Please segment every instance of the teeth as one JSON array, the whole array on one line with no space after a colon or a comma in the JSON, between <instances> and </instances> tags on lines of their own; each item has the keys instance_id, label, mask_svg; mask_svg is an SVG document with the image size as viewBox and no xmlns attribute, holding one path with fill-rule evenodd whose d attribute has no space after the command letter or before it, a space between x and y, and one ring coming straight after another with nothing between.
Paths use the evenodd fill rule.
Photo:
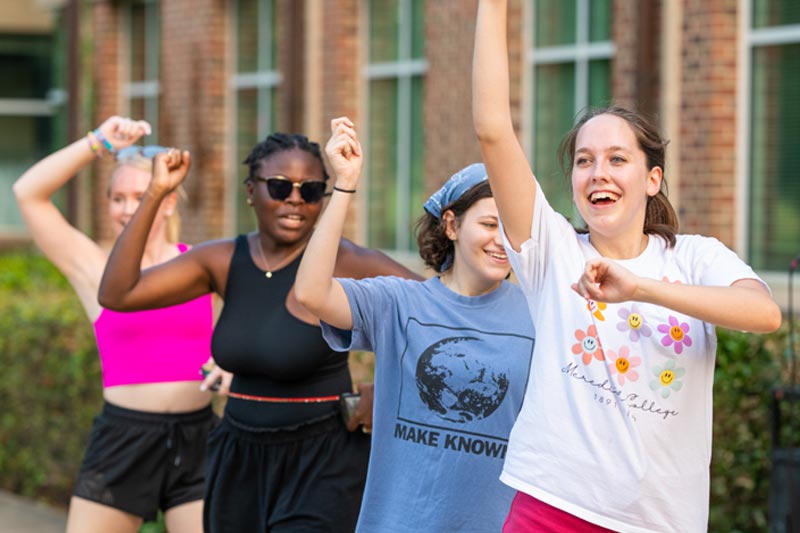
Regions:
<instances>
[{"instance_id":1,"label":"teeth","mask_svg":"<svg viewBox=\"0 0 800 533\"><path fill-rule=\"evenodd\" d=\"M604 191L600 192L592 193L589 198L592 203L595 203L602 200L606 200L617 201L620 196L610 192Z\"/></svg>"},{"instance_id":2,"label":"teeth","mask_svg":"<svg viewBox=\"0 0 800 533\"><path fill-rule=\"evenodd\" d=\"M505 260L507 259L507 255L505 254L496 253L492 252L488 252L489 255L494 258L501 260Z\"/></svg>"}]
</instances>

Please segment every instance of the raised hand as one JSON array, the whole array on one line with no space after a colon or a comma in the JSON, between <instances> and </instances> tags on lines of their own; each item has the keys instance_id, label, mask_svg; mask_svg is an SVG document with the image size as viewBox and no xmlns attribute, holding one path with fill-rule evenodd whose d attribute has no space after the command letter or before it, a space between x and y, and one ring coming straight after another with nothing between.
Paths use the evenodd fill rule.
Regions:
<instances>
[{"instance_id":1,"label":"raised hand","mask_svg":"<svg viewBox=\"0 0 800 533\"><path fill-rule=\"evenodd\" d=\"M577 282L572 285L572 289L584 298L607 303L616 303L633 300L639 287L639 278L628 270L611 260L604 258L587 261L584 272Z\"/></svg>"},{"instance_id":2,"label":"raised hand","mask_svg":"<svg viewBox=\"0 0 800 533\"><path fill-rule=\"evenodd\" d=\"M126 117L112 116L104 121L96 130L111 144L114 150L125 148L133 144L145 135L152 134L152 129L149 123L143 120L134 120Z\"/></svg>"},{"instance_id":3,"label":"raised hand","mask_svg":"<svg viewBox=\"0 0 800 533\"><path fill-rule=\"evenodd\" d=\"M164 195L176 189L184 179L191 165L190 156L189 152L172 148L167 151L157 154L153 160L153 174L150 186L150 190L157 195Z\"/></svg>"},{"instance_id":4,"label":"raised hand","mask_svg":"<svg viewBox=\"0 0 800 533\"><path fill-rule=\"evenodd\" d=\"M355 190L357 186L363 161L363 154L353 121L346 117L339 117L331 121L331 137L326 145L325 150L332 170L335 175L337 187L348 190Z\"/></svg>"}]
</instances>

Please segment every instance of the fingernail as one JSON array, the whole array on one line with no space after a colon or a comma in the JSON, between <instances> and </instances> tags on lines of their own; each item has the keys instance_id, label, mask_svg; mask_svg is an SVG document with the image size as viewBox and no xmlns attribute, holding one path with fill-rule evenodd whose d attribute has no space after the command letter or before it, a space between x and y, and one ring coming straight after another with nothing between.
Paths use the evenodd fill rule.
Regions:
<instances>
[{"instance_id":1,"label":"fingernail","mask_svg":"<svg viewBox=\"0 0 800 533\"><path fill-rule=\"evenodd\" d=\"M205 391L207 390L207 386L205 384L201 384L200 387L200 391Z\"/></svg>"}]
</instances>

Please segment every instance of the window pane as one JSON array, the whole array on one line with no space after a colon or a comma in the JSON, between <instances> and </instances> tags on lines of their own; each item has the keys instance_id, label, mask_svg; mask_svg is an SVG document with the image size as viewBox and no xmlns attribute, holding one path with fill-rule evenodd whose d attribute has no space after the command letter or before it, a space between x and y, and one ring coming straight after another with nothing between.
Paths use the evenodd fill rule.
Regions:
<instances>
[{"instance_id":1,"label":"window pane","mask_svg":"<svg viewBox=\"0 0 800 533\"><path fill-rule=\"evenodd\" d=\"M370 82L369 122L369 195L367 204L368 216L368 246L386 249L394 249L396 244L397 198L397 93L398 84L396 80L379 80Z\"/></svg>"},{"instance_id":2,"label":"window pane","mask_svg":"<svg viewBox=\"0 0 800 533\"><path fill-rule=\"evenodd\" d=\"M753 0L752 9L752 22L754 28L758 28L800 23L800 3L796 0Z\"/></svg>"},{"instance_id":3,"label":"window pane","mask_svg":"<svg viewBox=\"0 0 800 533\"><path fill-rule=\"evenodd\" d=\"M154 128L156 126L148 119L146 111L145 98L131 98L129 101L129 114L132 118L137 119L141 119L148 120ZM151 141L150 137L147 138Z\"/></svg>"},{"instance_id":4,"label":"window pane","mask_svg":"<svg viewBox=\"0 0 800 533\"><path fill-rule=\"evenodd\" d=\"M27 98L44 99L51 88L51 53L52 41L50 36L0 36L0 94L0 98Z\"/></svg>"},{"instance_id":5,"label":"window pane","mask_svg":"<svg viewBox=\"0 0 800 533\"><path fill-rule=\"evenodd\" d=\"M412 35L412 58L416 59L424 57L425 36L424 13L425 4L424 0L411 0L413 12Z\"/></svg>"},{"instance_id":6,"label":"window pane","mask_svg":"<svg viewBox=\"0 0 800 533\"><path fill-rule=\"evenodd\" d=\"M258 89L244 89L237 92L237 102L236 161L237 165L234 177L237 183L236 205L237 221L237 232L246 232L252 230L255 219L252 213L252 208L245 203L247 198L245 185L241 183L244 178L248 176L249 167L240 163L247 158L256 143L260 140L258 134Z\"/></svg>"},{"instance_id":7,"label":"window pane","mask_svg":"<svg viewBox=\"0 0 800 533\"><path fill-rule=\"evenodd\" d=\"M589 61L589 89L588 93L589 101L589 105L595 107L604 107L609 105L611 101L611 72L610 59Z\"/></svg>"},{"instance_id":8,"label":"window pane","mask_svg":"<svg viewBox=\"0 0 800 533\"><path fill-rule=\"evenodd\" d=\"M52 130L51 119L46 117L0 116L0 190L8 192L0 195L0 230L18 229L24 227L14 198L10 192L13 182L28 168L51 151L52 139Z\"/></svg>"},{"instance_id":9,"label":"window pane","mask_svg":"<svg viewBox=\"0 0 800 533\"><path fill-rule=\"evenodd\" d=\"M135 3L130 6L130 82L139 82L147 80L145 67L146 57L146 8L145 4Z\"/></svg>"},{"instance_id":10,"label":"window pane","mask_svg":"<svg viewBox=\"0 0 800 533\"><path fill-rule=\"evenodd\" d=\"M552 206L566 216L572 217L572 209L570 185L564 176L557 158L558 147L562 136L573 126L575 99L575 69L573 63L564 64L542 65L535 68L534 131L534 153L533 170Z\"/></svg>"},{"instance_id":11,"label":"window pane","mask_svg":"<svg viewBox=\"0 0 800 533\"><path fill-rule=\"evenodd\" d=\"M257 70L258 52L258 4L257 0L238 0L237 5L236 20L237 30L236 34L237 44L237 72L252 72Z\"/></svg>"},{"instance_id":12,"label":"window pane","mask_svg":"<svg viewBox=\"0 0 800 533\"><path fill-rule=\"evenodd\" d=\"M752 73L750 191L751 195L750 210L749 260L755 268L784 271L792 258L800 251L800 182L797 178L797 170L800 166L800 152L797 148L797 133L800 129L800 73L800 43L791 45L759 47L753 50Z\"/></svg>"},{"instance_id":13,"label":"window pane","mask_svg":"<svg viewBox=\"0 0 800 533\"><path fill-rule=\"evenodd\" d=\"M399 0L369 0L369 59L370 63L393 61L399 59L398 39L399 33Z\"/></svg>"},{"instance_id":14,"label":"window pane","mask_svg":"<svg viewBox=\"0 0 800 533\"><path fill-rule=\"evenodd\" d=\"M575 0L537 0L534 12L535 36L535 46L540 47L576 43L576 38L575 34L576 16Z\"/></svg>"},{"instance_id":15,"label":"window pane","mask_svg":"<svg viewBox=\"0 0 800 533\"><path fill-rule=\"evenodd\" d=\"M590 0L589 39L591 42L611 40L611 13L612 9L611 0Z\"/></svg>"}]
</instances>

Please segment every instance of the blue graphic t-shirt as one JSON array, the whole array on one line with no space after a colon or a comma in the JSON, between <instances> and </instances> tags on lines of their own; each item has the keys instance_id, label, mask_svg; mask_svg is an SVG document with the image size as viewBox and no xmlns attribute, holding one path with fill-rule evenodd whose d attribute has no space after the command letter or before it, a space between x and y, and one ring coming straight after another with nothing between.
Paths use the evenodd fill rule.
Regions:
<instances>
[{"instance_id":1,"label":"blue graphic t-shirt","mask_svg":"<svg viewBox=\"0 0 800 533\"><path fill-rule=\"evenodd\" d=\"M340 330L323 323L323 335L334 350L369 350L376 353L373 440L367 482L358 525L361 532L439 532L443 531L496 532L502 528L514 491L499 481L510 430L520 410L527 382L534 343L533 328L525 298L517 286L507 282L491 293L476 297L465 297L448 290L436 276L424 282L384 277L359 280L339 279L349 298L353 319L353 331Z\"/></svg>"}]
</instances>

